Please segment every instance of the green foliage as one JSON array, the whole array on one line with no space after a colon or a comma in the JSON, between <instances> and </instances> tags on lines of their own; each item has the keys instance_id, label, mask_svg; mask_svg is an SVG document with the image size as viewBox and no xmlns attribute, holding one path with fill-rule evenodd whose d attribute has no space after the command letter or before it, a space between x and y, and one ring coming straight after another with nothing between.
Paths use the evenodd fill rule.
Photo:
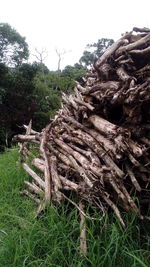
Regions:
<instances>
[{"instance_id":1,"label":"green foliage","mask_svg":"<svg viewBox=\"0 0 150 267\"><path fill-rule=\"evenodd\" d=\"M112 39L102 38L98 40L97 43L89 44L88 43L87 48L89 50L86 50L84 51L82 56L79 61L80 63L81 64L82 64L87 67L88 67L92 64L104 53L106 49L114 43L114 40Z\"/></svg>"},{"instance_id":2,"label":"green foliage","mask_svg":"<svg viewBox=\"0 0 150 267\"><path fill-rule=\"evenodd\" d=\"M75 85L74 79L73 81L72 77L66 76L66 77L62 75L56 71L57 72L51 72L48 74L44 76L43 82L45 82L48 88L50 88L57 91L62 91L67 93L72 92L73 89Z\"/></svg>"},{"instance_id":3,"label":"green foliage","mask_svg":"<svg viewBox=\"0 0 150 267\"><path fill-rule=\"evenodd\" d=\"M0 63L0 105L2 105L4 97L5 97L6 91L6 87L5 89L7 76L8 72L8 68L4 65L6 64Z\"/></svg>"},{"instance_id":4,"label":"green foliage","mask_svg":"<svg viewBox=\"0 0 150 267\"><path fill-rule=\"evenodd\" d=\"M75 83L71 78L67 77L62 77L57 74L50 72L49 74L43 75L38 73L35 78L34 81L34 86L35 88L33 94L37 104L37 111L34 113L33 118L33 125L35 125L35 128L39 130L40 129L44 127L49 122L50 118L53 118L56 113L56 111L60 108L61 100L61 93L62 91L68 93L72 91L74 87Z\"/></svg>"},{"instance_id":5,"label":"green foliage","mask_svg":"<svg viewBox=\"0 0 150 267\"><path fill-rule=\"evenodd\" d=\"M44 63L38 62L37 63L36 61L32 63L32 65L36 71L38 73L44 75L49 73L50 72L46 65Z\"/></svg>"},{"instance_id":6,"label":"green foliage","mask_svg":"<svg viewBox=\"0 0 150 267\"><path fill-rule=\"evenodd\" d=\"M87 51L84 51L82 56L79 61L80 63L87 67L90 66L91 66L91 63L92 65L95 60L95 57L92 52L85 50Z\"/></svg>"},{"instance_id":7,"label":"green foliage","mask_svg":"<svg viewBox=\"0 0 150 267\"><path fill-rule=\"evenodd\" d=\"M101 56L102 56L102 55L107 49L109 47L114 43L114 40L112 39L102 38L98 40L97 43L89 44L87 46L90 50L90 48L94 48L93 54L96 59Z\"/></svg>"},{"instance_id":8,"label":"green foliage","mask_svg":"<svg viewBox=\"0 0 150 267\"><path fill-rule=\"evenodd\" d=\"M28 45L27 44L24 37L23 37L14 29L8 24L6 23L0 23L0 62L6 63L7 65L12 66L19 66L24 61L22 60L27 60L29 55Z\"/></svg>"},{"instance_id":9,"label":"green foliage","mask_svg":"<svg viewBox=\"0 0 150 267\"><path fill-rule=\"evenodd\" d=\"M75 80L81 83L84 83L83 78L86 72L86 68L113 42L113 40L107 39L101 39L96 43L88 46L90 50L94 48L93 52L89 51L85 51L81 60L81 64L77 63L73 66L66 66L63 71L50 72L41 60L40 63L35 62L32 64L23 63L23 61L27 59L29 54L28 46L23 37L7 23L0 23L0 126L0 151L4 146L9 147L11 143L11 139L14 134L22 133L21 125L28 124L31 118L33 121L33 127L39 131L49 123L50 118L53 118L60 106L61 98L61 92L70 93L72 92L75 86ZM84 68L82 64L86 66Z\"/></svg>"},{"instance_id":10,"label":"green foliage","mask_svg":"<svg viewBox=\"0 0 150 267\"><path fill-rule=\"evenodd\" d=\"M149 235L150 227L148 222L144 221L139 221L134 214L124 214L124 219L127 227L123 230L115 216L109 211L101 220L93 221L87 220L87 230L88 252L87 257L81 257L79 251L79 216L78 212L71 204L65 203L58 207L54 206L49 207L39 218L35 218L36 205L28 198L20 194L20 191L26 186L22 183L24 179L29 180L28 176L21 167L18 158L18 150L14 148L0 155L0 210L0 266L19 267L23 266L44 267L52 266L69 267L79 267L83 266L88 267L121 267L126 267L130 266L135 267L146 267L150 266L150 258L149 251L150 239ZM95 210L93 216L99 219L101 215Z\"/></svg>"},{"instance_id":11,"label":"green foliage","mask_svg":"<svg viewBox=\"0 0 150 267\"><path fill-rule=\"evenodd\" d=\"M28 59L29 53L28 46L24 38L14 29L7 23L0 23L0 123L1 127L0 132L0 150L5 146L9 146L10 139L15 132L18 124L22 125L23 122L28 121L32 114L34 110L33 100L32 95L31 97L33 88L32 81L35 74L35 69L29 64L23 64L23 61Z\"/></svg>"},{"instance_id":12,"label":"green foliage","mask_svg":"<svg viewBox=\"0 0 150 267\"><path fill-rule=\"evenodd\" d=\"M81 82L83 82L82 78L84 77L86 73L86 69L81 65L77 63L73 66L71 66L69 65L65 67L61 74L61 76L65 77L69 77L75 80L76 81L83 83Z\"/></svg>"},{"instance_id":13,"label":"green foliage","mask_svg":"<svg viewBox=\"0 0 150 267\"><path fill-rule=\"evenodd\" d=\"M2 150L2 146L5 146L10 144L12 136L17 133L21 132L21 128L17 127L29 123L30 119L33 119L33 126L36 130L40 130L47 125L51 117L52 119L56 113L56 111L60 108L61 94L62 91L68 93L72 91L75 85L74 80L70 77L63 77L54 72L49 72L46 66L34 62L33 64L23 64L19 67L12 69L8 68L5 64L1 63L0 66L0 121L1 125L0 136L0 150Z\"/></svg>"},{"instance_id":14,"label":"green foliage","mask_svg":"<svg viewBox=\"0 0 150 267\"><path fill-rule=\"evenodd\" d=\"M35 69L29 64L23 64L19 67L13 70L6 68L4 64L0 64L0 77L1 75L0 84L0 122L1 126L0 135L0 145L2 146L8 144L9 146L12 135L18 132L19 128L18 129L19 124L20 126L24 123L28 123L32 117L36 109L36 104L35 100L33 96L33 92L34 88L33 79L36 73ZM8 142L4 142L5 139Z\"/></svg>"}]
</instances>

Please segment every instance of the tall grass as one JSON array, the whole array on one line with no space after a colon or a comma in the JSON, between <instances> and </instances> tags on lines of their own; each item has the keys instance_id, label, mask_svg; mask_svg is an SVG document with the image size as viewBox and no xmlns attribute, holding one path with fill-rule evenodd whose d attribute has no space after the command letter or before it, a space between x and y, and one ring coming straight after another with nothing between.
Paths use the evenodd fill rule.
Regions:
<instances>
[{"instance_id":1,"label":"tall grass","mask_svg":"<svg viewBox=\"0 0 150 267\"><path fill-rule=\"evenodd\" d=\"M150 260L149 249L150 241L149 234L150 228L147 222L141 222L132 214L124 215L127 227L123 230L114 215L110 212L100 221L87 221L88 253L86 258L81 257L79 251L79 219L78 212L71 206L63 205L60 207L51 207L36 220L34 216L34 212L36 207L33 202L19 194L23 186L24 177L28 175L23 171L18 160L18 153L17 149L12 149L0 155L0 267L22 267L26 266L37 267L49 267L47 266L70 267L92 266L99 267L121 267L129 266L136 267L141 266L143 267L150 266ZM99 213L95 212L94 216L99 217Z\"/></svg>"}]
</instances>

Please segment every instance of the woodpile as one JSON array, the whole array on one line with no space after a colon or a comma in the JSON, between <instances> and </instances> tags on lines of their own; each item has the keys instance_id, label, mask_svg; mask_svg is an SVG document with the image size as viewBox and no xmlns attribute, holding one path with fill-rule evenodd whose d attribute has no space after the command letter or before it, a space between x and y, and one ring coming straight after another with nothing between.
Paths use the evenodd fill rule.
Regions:
<instances>
[{"instance_id":1,"label":"woodpile","mask_svg":"<svg viewBox=\"0 0 150 267\"><path fill-rule=\"evenodd\" d=\"M144 205L150 201L150 190L149 186L150 178L150 29L145 28L141 29L135 27L133 31L125 34L106 51L95 63L92 68L87 74L84 85L77 84L73 94L70 95L62 94L62 107L58 112L54 119L40 133L32 130L31 125L25 126L26 130L26 134L16 136L14 139L20 142L21 146L20 151L24 159L23 167L27 173L31 176L31 180L25 182L27 188L22 192L35 200L38 204L38 214L48 203L60 203L64 200L70 201L80 212L82 221L86 216L86 206L89 204L100 209L100 218L108 206L112 208L122 225L124 226L124 222L121 215L121 211L129 211L137 213L143 219L145 210ZM31 155L33 149L38 150L37 156L30 162Z\"/></svg>"}]
</instances>

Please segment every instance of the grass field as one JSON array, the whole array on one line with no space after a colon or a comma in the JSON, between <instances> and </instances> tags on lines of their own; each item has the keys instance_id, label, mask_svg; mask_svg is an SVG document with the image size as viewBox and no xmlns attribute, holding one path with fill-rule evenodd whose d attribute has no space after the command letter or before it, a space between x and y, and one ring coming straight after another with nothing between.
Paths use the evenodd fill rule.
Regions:
<instances>
[{"instance_id":1,"label":"grass field","mask_svg":"<svg viewBox=\"0 0 150 267\"><path fill-rule=\"evenodd\" d=\"M40 218L35 219L34 214L36 207L33 202L20 194L20 189L24 187L23 182L24 176L27 176L20 166L18 158L18 150L15 148L5 152L4 154L0 154L0 267L22 267L26 266L37 267L46 267L50 266L69 267L91 266L100 267L136 267L141 266L146 267L150 266L150 236L149 238L150 227L147 221L141 222L132 214L124 214L124 219L126 223L127 227L123 230L114 215L110 212L100 221L87 221L88 253L86 258L80 257L79 248L79 223L78 212L71 206L64 205L58 208L54 207L49 208ZM100 216L95 212L94 216Z\"/></svg>"}]
</instances>

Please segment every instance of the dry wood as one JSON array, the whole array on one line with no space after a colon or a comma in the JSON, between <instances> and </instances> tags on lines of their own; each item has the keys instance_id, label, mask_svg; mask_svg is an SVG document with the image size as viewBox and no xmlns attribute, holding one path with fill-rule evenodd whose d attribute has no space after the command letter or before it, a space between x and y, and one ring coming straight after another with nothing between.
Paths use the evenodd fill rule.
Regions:
<instances>
[{"instance_id":1,"label":"dry wood","mask_svg":"<svg viewBox=\"0 0 150 267\"><path fill-rule=\"evenodd\" d=\"M124 82L125 82L132 79L127 73L124 69L123 67L119 67L116 71L117 74L121 81L122 80Z\"/></svg>"},{"instance_id":2,"label":"dry wood","mask_svg":"<svg viewBox=\"0 0 150 267\"><path fill-rule=\"evenodd\" d=\"M128 141L128 145L132 153L137 157L141 157L143 155L144 149L145 148L143 148L138 144L132 140L130 138Z\"/></svg>"},{"instance_id":3,"label":"dry wood","mask_svg":"<svg viewBox=\"0 0 150 267\"><path fill-rule=\"evenodd\" d=\"M30 127L30 132L29 133L34 135L39 134L40 136L40 133L36 131L31 128ZM28 128L28 126L24 124L23 127L23 128L27 130ZM32 125L31 124L31 126L32 126Z\"/></svg>"},{"instance_id":4,"label":"dry wood","mask_svg":"<svg viewBox=\"0 0 150 267\"><path fill-rule=\"evenodd\" d=\"M81 246L82 254L86 255L87 251L85 226L85 219L92 219L86 215L86 208L89 203L93 208L97 208L104 214L106 206L110 206L113 210L118 218L122 226L125 226L121 216L121 210L135 212L143 219L147 208L144 203L149 200L150 172L150 123L149 125L150 111L150 29L134 27L133 31L138 33L129 32L124 35L107 50L95 63L84 79L82 85L77 83L73 94L69 95L62 93L62 107L57 113L55 117L40 133L31 129L31 121L28 126L24 125L26 133L13 138L19 141L24 162L23 167L30 176L33 182L25 181L26 185L32 194L28 191L23 192L27 195L39 203L37 214L46 208L47 204L59 202L66 200L73 204L80 212L81 224ZM39 155L33 159L33 155L30 151L29 143L32 143L32 147L39 148ZM25 163L30 161L30 157L32 164L36 169L35 171ZM72 193L73 191L74 201L72 199Z\"/></svg>"},{"instance_id":5,"label":"dry wood","mask_svg":"<svg viewBox=\"0 0 150 267\"><path fill-rule=\"evenodd\" d=\"M83 212L81 213L80 211L80 250L81 256L86 256L87 254L87 244L86 231L86 227L85 216L83 215L84 210L84 206L82 202L83 201L80 201L79 206L80 210L82 210Z\"/></svg>"},{"instance_id":6,"label":"dry wood","mask_svg":"<svg viewBox=\"0 0 150 267\"><path fill-rule=\"evenodd\" d=\"M22 194L27 196L31 199L33 200L38 204L40 204L41 201L39 201L41 200L36 197L35 196L35 195L31 193L27 190L22 190L21 192Z\"/></svg>"},{"instance_id":7,"label":"dry wood","mask_svg":"<svg viewBox=\"0 0 150 267\"><path fill-rule=\"evenodd\" d=\"M125 225L121 217L121 215L118 208L117 207L109 198L109 197L103 194L102 196L105 201L114 211L119 220L123 227L125 227Z\"/></svg>"},{"instance_id":8,"label":"dry wood","mask_svg":"<svg viewBox=\"0 0 150 267\"><path fill-rule=\"evenodd\" d=\"M45 162L42 160L38 158L34 158L32 162L32 165L36 167L38 169L43 172L45 171L45 165L44 167Z\"/></svg>"},{"instance_id":9,"label":"dry wood","mask_svg":"<svg viewBox=\"0 0 150 267\"><path fill-rule=\"evenodd\" d=\"M83 170L85 169L81 167L74 158L70 155L71 156L68 156L70 160L70 161L72 164L75 170L79 173L81 177L90 188L94 187L93 186L93 185L88 176L85 170Z\"/></svg>"},{"instance_id":10,"label":"dry wood","mask_svg":"<svg viewBox=\"0 0 150 267\"><path fill-rule=\"evenodd\" d=\"M37 136L31 135L17 135L17 141L25 143L23 142L31 142L29 141L34 142L37 140L36 137ZM15 138L14 136L14 140L15 142Z\"/></svg>"},{"instance_id":11,"label":"dry wood","mask_svg":"<svg viewBox=\"0 0 150 267\"><path fill-rule=\"evenodd\" d=\"M92 129L89 129L89 131L90 135L94 137L105 150L108 151L108 154L111 155L112 159L114 157L117 159L121 159L122 157L122 152L121 154L119 150L117 150L117 148L114 142L103 136L103 135L96 131Z\"/></svg>"},{"instance_id":12,"label":"dry wood","mask_svg":"<svg viewBox=\"0 0 150 267\"><path fill-rule=\"evenodd\" d=\"M45 189L45 182L31 169L26 163L22 163L24 164L22 165L25 171L38 183L41 187Z\"/></svg>"},{"instance_id":13,"label":"dry wood","mask_svg":"<svg viewBox=\"0 0 150 267\"><path fill-rule=\"evenodd\" d=\"M104 93L105 92L109 90L117 91L119 89L120 83L121 82L115 81L110 81L106 82L102 82L92 86L93 87L89 87L85 89L87 90L83 92L85 96L86 95L93 93L97 91L100 91Z\"/></svg>"},{"instance_id":14,"label":"dry wood","mask_svg":"<svg viewBox=\"0 0 150 267\"><path fill-rule=\"evenodd\" d=\"M136 190L140 192L141 190L141 188L139 184L136 179L134 174L130 167L127 165L126 164L126 168L130 178L133 184L136 189Z\"/></svg>"},{"instance_id":15,"label":"dry wood","mask_svg":"<svg viewBox=\"0 0 150 267\"><path fill-rule=\"evenodd\" d=\"M117 55L119 55L124 52L130 51L137 48L142 47L140 46L145 45L149 43L150 43L150 34L147 34L147 35L142 38L141 38L138 40L132 43L128 44L125 46L120 47L117 52Z\"/></svg>"},{"instance_id":16,"label":"dry wood","mask_svg":"<svg viewBox=\"0 0 150 267\"><path fill-rule=\"evenodd\" d=\"M136 56L140 55L141 56L150 54L150 47L146 47L148 48L145 48L141 50L132 50L131 49L130 54L134 55L138 55Z\"/></svg>"},{"instance_id":17,"label":"dry wood","mask_svg":"<svg viewBox=\"0 0 150 267\"><path fill-rule=\"evenodd\" d=\"M85 102L76 98L75 101L76 102L79 104L84 106L88 109L92 111L94 110L94 107L88 103Z\"/></svg>"},{"instance_id":18,"label":"dry wood","mask_svg":"<svg viewBox=\"0 0 150 267\"><path fill-rule=\"evenodd\" d=\"M150 31L150 29L145 27L143 28L134 27L133 30L133 31L138 32L144 32L149 33Z\"/></svg>"},{"instance_id":19,"label":"dry wood","mask_svg":"<svg viewBox=\"0 0 150 267\"><path fill-rule=\"evenodd\" d=\"M111 135L115 136L117 132L116 131L116 127L117 129L116 125L114 125L106 120L96 115L93 115L89 117L89 121L93 124L95 128L101 132L103 134L107 136Z\"/></svg>"},{"instance_id":20,"label":"dry wood","mask_svg":"<svg viewBox=\"0 0 150 267\"><path fill-rule=\"evenodd\" d=\"M80 130L76 131L74 131L75 135L76 133L80 139L84 141L84 143L88 145L99 157L100 158L105 162L106 166L115 171L116 173L119 177L123 177L124 175L123 171L119 169L119 168L107 153L96 141L92 136Z\"/></svg>"},{"instance_id":21,"label":"dry wood","mask_svg":"<svg viewBox=\"0 0 150 267\"><path fill-rule=\"evenodd\" d=\"M73 190L78 191L80 188L80 186L73 182L69 180L61 175L59 175L59 176L61 183L69 188L71 188Z\"/></svg>"},{"instance_id":22,"label":"dry wood","mask_svg":"<svg viewBox=\"0 0 150 267\"><path fill-rule=\"evenodd\" d=\"M56 197L56 198L59 203L62 197L60 192L59 191L62 187L61 181L57 171L56 157L55 156L51 156L50 159L50 164L51 176L54 189L54 190Z\"/></svg>"},{"instance_id":23,"label":"dry wood","mask_svg":"<svg viewBox=\"0 0 150 267\"><path fill-rule=\"evenodd\" d=\"M28 182L30 181L24 181L25 184L28 185L29 189L30 190L35 193L41 195L45 194L44 193L44 191L35 184L33 183Z\"/></svg>"},{"instance_id":24,"label":"dry wood","mask_svg":"<svg viewBox=\"0 0 150 267\"><path fill-rule=\"evenodd\" d=\"M40 150L43 155L45 162L44 169L45 185L45 198L46 202L50 202L51 198L51 183L50 179L51 181L50 170L48 156L46 150L46 145L45 147L46 139L46 132L45 132L42 139L40 146Z\"/></svg>"},{"instance_id":25,"label":"dry wood","mask_svg":"<svg viewBox=\"0 0 150 267\"><path fill-rule=\"evenodd\" d=\"M110 48L108 48L104 54L98 59L95 65L98 69L103 63L107 62L108 58L113 54L114 54L116 50L118 50L119 47L125 44L128 44L128 40L126 39L121 39L119 40L113 44Z\"/></svg>"}]
</instances>

